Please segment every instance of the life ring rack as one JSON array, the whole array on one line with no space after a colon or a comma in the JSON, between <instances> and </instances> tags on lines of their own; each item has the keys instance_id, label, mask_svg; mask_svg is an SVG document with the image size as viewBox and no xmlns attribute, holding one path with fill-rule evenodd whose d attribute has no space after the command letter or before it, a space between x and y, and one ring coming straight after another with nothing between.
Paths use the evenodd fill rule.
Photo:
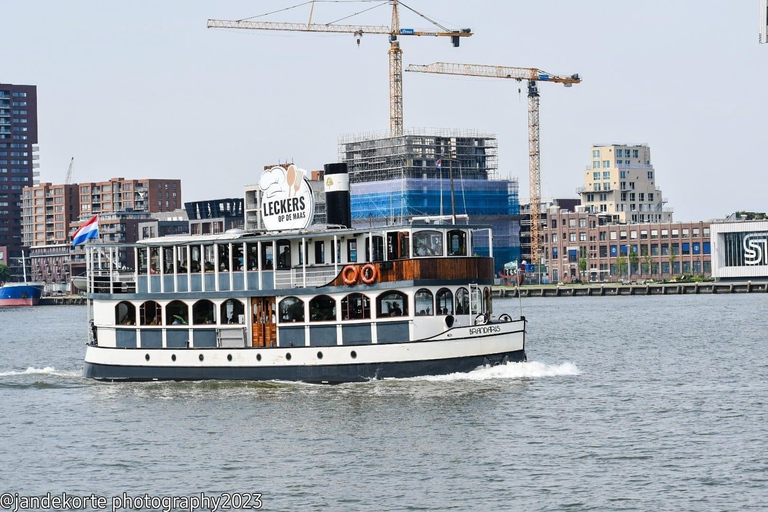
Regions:
<instances>
[{"instance_id":1,"label":"life ring rack","mask_svg":"<svg viewBox=\"0 0 768 512\"><path fill-rule=\"evenodd\" d=\"M378 276L378 270L373 264L369 263L362 267L360 274L361 281L365 284L371 285L377 280Z\"/></svg>"},{"instance_id":2,"label":"life ring rack","mask_svg":"<svg viewBox=\"0 0 768 512\"><path fill-rule=\"evenodd\" d=\"M357 267L353 265L346 265L341 272L341 276L344 284L348 285L352 285L356 283L358 278L359 272Z\"/></svg>"}]
</instances>

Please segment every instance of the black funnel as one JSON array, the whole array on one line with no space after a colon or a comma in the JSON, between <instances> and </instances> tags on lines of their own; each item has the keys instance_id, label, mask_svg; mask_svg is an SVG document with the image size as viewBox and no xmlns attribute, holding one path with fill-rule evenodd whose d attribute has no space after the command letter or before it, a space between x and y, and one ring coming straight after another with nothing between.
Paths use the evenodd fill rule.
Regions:
<instances>
[{"instance_id":1,"label":"black funnel","mask_svg":"<svg viewBox=\"0 0 768 512\"><path fill-rule=\"evenodd\" d=\"M333 163L324 165L324 187L326 198L327 224L342 225L351 229L351 217L350 192L348 168L346 163Z\"/></svg>"}]
</instances>

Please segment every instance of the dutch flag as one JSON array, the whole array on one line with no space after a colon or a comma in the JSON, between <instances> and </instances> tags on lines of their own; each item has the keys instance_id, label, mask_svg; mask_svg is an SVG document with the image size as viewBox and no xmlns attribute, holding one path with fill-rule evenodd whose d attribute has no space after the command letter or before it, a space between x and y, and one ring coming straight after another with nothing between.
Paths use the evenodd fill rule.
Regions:
<instances>
[{"instance_id":1,"label":"dutch flag","mask_svg":"<svg viewBox=\"0 0 768 512\"><path fill-rule=\"evenodd\" d=\"M92 218L84 224L74 233L72 245L73 248L85 242L90 239L99 237L99 230L98 215Z\"/></svg>"}]
</instances>

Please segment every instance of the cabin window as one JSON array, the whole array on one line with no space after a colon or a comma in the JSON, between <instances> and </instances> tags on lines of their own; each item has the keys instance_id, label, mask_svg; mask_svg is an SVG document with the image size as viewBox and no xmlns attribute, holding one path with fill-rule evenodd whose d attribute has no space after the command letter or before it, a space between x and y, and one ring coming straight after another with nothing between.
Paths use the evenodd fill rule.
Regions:
<instances>
[{"instance_id":1,"label":"cabin window","mask_svg":"<svg viewBox=\"0 0 768 512\"><path fill-rule=\"evenodd\" d=\"M204 268L205 272L215 272L215 245L205 245L204 248Z\"/></svg>"},{"instance_id":2,"label":"cabin window","mask_svg":"<svg viewBox=\"0 0 768 512\"><path fill-rule=\"evenodd\" d=\"M469 314L469 293L467 289L461 286L456 292L456 315L464 315Z\"/></svg>"},{"instance_id":3,"label":"cabin window","mask_svg":"<svg viewBox=\"0 0 768 512\"><path fill-rule=\"evenodd\" d=\"M369 319L371 318L370 305L370 299L366 296L360 293L353 293L348 295L341 300L341 308L342 320L352 320Z\"/></svg>"},{"instance_id":4,"label":"cabin window","mask_svg":"<svg viewBox=\"0 0 768 512\"><path fill-rule=\"evenodd\" d=\"M262 243L262 265L264 270L274 270L273 251L273 247L271 242L266 243Z\"/></svg>"},{"instance_id":5,"label":"cabin window","mask_svg":"<svg viewBox=\"0 0 768 512\"><path fill-rule=\"evenodd\" d=\"M140 325L162 325L162 308L156 301L146 301L140 307Z\"/></svg>"},{"instance_id":6,"label":"cabin window","mask_svg":"<svg viewBox=\"0 0 768 512\"><path fill-rule=\"evenodd\" d=\"M139 274L146 274L147 270L147 253L145 247L138 248L138 255L139 259L138 264Z\"/></svg>"},{"instance_id":7,"label":"cabin window","mask_svg":"<svg viewBox=\"0 0 768 512\"><path fill-rule=\"evenodd\" d=\"M406 295L400 292L394 291L381 294L377 299L377 317L395 317L408 316L408 299Z\"/></svg>"},{"instance_id":8,"label":"cabin window","mask_svg":"<svg viewBox=\"0 0 768 512\"><path fill-rule=\"evenodd\" d=\"M316 241L314 244L314 254L315 264L325 264L324 251L324 241Z\"/></svg>"},{"instance_id":9,"label":"cabin window","mask_svg":"<svg viewBox=\"0 0 768 512\"><path fill-rule=\"evenodd\" d=\"M305 322L304 302L302 300L295 297L288 297L280 301L279 306L280 317L279 318L281 323L286 322Z\"/></svg>"},{"instance_id":10,"label":"cabin window","mask_svg":"<svg viewBox=\"0 0 768 512\"><path fill-rule=\"evenodd\" d=\"M357 263L357 239L351 239L347 241L347 261L351 263Z\"/></svg>"},{"instance_id":11,"label":"cabin window","mask_svg":"<svg viewBox=\"0 0 768 512\"><path fill-rule=\"evenodd\" d=\"M399 233L400 247L400 258L406 259L410 257L409 247L410 249L409 238L409 234L410 233L406 232Z\"/></svg>"},{"instance_id":12,"label":"cabin window","mask_svg":"<svg viewBox=\"0 0 768 512\"><path fill-rule=\"evenodd\" d=\"M278 257L277 262L277 268L283 270L290 269L292 264L291 257L291 244L289 240L281 240L276 242L276 248Z\"/></svg>"},{"instance_id":13,"label":"cabin window","mask_svg":"<svg viewBox=\"0 0 768 512\"><path fill-rule=\"evenodd\" d=\"M247 259L247 270L252 271L258 270L258 243L246 243Z\"/></svg>"},{"instance_id":14,"label":"cabin window","mask_svg":"<svg viewBox=\"0 0 768 512\"><path fill-rule=\"evenodd\" d=\"M484 312L489 314L492 313L492 300L491 291L489 287L485 287L483 292L484 298L484 302L485 308Z\"/></svg>"},{"instance_id":15,"label":"cabin window","mask_svg":"<svg viewBox=\"0 0 768 512\"><path fill-rule=\"evenodd\" d=\"M231 324L243 324L245 319L244 314L244 305L241 301L234 299L228 299L221 304L220 309L220 318L222 319L222 323Z\"/></svg>"},{"instance_id":16,"label":"cabin window","mask_svg":"<svg viewBox=\"0 0 768 512\"><path fill-rule=\"evenodd\" d=\"M309 305L310 309L310 321L314 322L325 321L336 321L336 302L334 298L326 295L322 295L316 297L311 300Z\"/></svg>"},{"instance_id":17,"label":"cabin window","mask_svg":"<svg viewBox=\"0 0 768 512\"><path fill-rule=\"evenodd\" d=\"M437 293L436 297L437 305L436 303L437 311L437 315L452 315L454 310L453 297L452 291L446 288L441 288Z\"/></svg>"},{"instance_id":18,"label":"cabin window","mask_svg":"<svg viewBox=\"0 0 768 512\"><path fill-rule=\"evenodd\" d=\"M387 260L404 259L409 258L409 232L389 232L387 235Z\"/></svg>"},{"instance_id":19,"label":"cabin window","mask_svg":"<svg viewBox=\"0 0 768 512\"><path fill-rule=\"evenodd\" d=\"M204 299L196 302L193 306L193 320L195 325L204 324L215 324L215 305L209 300Z\"/></svg>"},{"instance_id":20,"label":"cabin window","mask_svg":"<svg viewBox=\"0 0 768 512\"><path fill-rule=\"evenodd\" d=\"M166 305L166 322L171 325L189 325L189 306L185 303L179 300L175 300Z\"/></svg>"},{"instance_id":21,"label":"cabin window","mask_svg":"<svg viewBox=\"0 0 768 512\"><path fill-rule=\"evenodd\" d=\"M201 272L202 266L201 247L197 246L191 246L191 261L190 265L191 271L197 273Z\"/></svg>"},{"instance_id":22,"label":"cabin window","mask_svg":"<svg viewBox=\"0 0 768 512\"><path fill-rule=\"evenodd\" d=\"M218 250L219 270L223 272L229 271L229 244L217 244Z\"/></svg>"},{"instance_id":23,"label":"cabin window","mask_svg":"<svg viewBox=\"0 0 768 512\"><path fill-rule=\"evenodd\" d=\"M471 287L472 313L476 314L481 313L483 308L482 303L482 292L480 288L476 287Z\"/></svg>"},{"instance_id":24,"label":"cabin window","mask_svg":"<svg viewBox=\"0 0 768 512\"><path fill-rule=\"evenodd\" d=\"M439 231L427 230L413 233L413 252L414 256L443 256L443 233Z\"/></svg>"},{"instance_id":25,"label":"cabin window","mask_svg":"<svg viewBox=\"0 0 768 512\"><path fill-rule=\"evenodd\" d=\"M365 240L366 261L384 261L384 238L381 236L373 236L369 238L366 235ZM373 244L373 254L371 258L370 245L371 243L370 238L372 238Z\"/></svg>"},{"instance_id":26,"label":"cabin window","mask_svg":"<svg viewBox=\"0 0 768 512\"><path fill-rule=\"evenodd\" d=\"M464 231L456 230L448 231L448 256L467 256L467 247L466 240L467 236Z\"/></svg>"},{"instance_id":27,"label":"cabin window","mask_svg":"<svg viewBox=\"0 0 768 512\"><path fill-rule=\"evenodd\" d=\"M178 262L177 271L180 273L187 273L188 269L187 251L187 247L178 247L177 250L178 258Z\"/></svg>"},{"instance_id":28,"label":"cabin window","mask_svg":"<svg viewBox=\"0 0 768 512\"><path fill-rule=\"evenodd\" d=\"M150 274L159 274L159 247L150 247Z\"/></svg>"},{"instance_id":29,"label":"cabin window","mask_svg":"<svg viewBox=\"0 0 768 512\"><path fill-rule=\"evenodd\" d=\"M233 254L233 263L235 271L243 271L244 269L243 244L237 243L232 246Z\"/></svg>"},{"instance_id":30,"label":"cabin window","mask_svg":"<svg viewBox=\"0 0 768 512\"><path fill-rule=\"evenodd\" d=\"M427 289L419 289L415 295L415 312L416 316L430 316L434 314L433 305L433 295L431 291Z\"/></svg>"},{"instance_id":31,"label":"cabin window","mask_svg":"<svg viewBox=\"0 0 768 512\"><path fill-rule=\"evenodd\" d=\"M124 301L117 304L115 311L116 315L115 320L116 325L136 325L136 310L134 305L129 302Z\"/></svg>"},{"instance_id":32,"label":"cabin window","mask_svg":"<svg viewBox=\"0 0 768 512\"><path fill-rule=\"evenodd\" d=\"M164 247L163 250L163 258L164 272L167 274L174 274L174 252L173 247Z\"/></svg>"}]
</instances>

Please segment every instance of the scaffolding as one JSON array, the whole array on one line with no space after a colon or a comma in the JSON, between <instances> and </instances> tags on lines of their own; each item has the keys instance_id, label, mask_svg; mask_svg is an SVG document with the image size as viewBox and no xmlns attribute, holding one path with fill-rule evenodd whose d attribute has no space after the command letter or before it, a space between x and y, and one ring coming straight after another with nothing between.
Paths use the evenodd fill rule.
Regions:
<instances>
[{"instance_id":1,"label":"scaffolding","mask_svg":"<svg viewBox=\"0 0 768 512\"><path fill-rule=\"evenodd\" d=\"M348 164L351 182L356 183L415 178L448 179L450 172L454 172L454 178L460 175L469 180L492 180L498 178L498 149L496 136L465 130L429 129L407 129L402 136L390 137L384 132L370 132L342 136L339 140L339 160Z\"/></svg>"}]
</instances>

